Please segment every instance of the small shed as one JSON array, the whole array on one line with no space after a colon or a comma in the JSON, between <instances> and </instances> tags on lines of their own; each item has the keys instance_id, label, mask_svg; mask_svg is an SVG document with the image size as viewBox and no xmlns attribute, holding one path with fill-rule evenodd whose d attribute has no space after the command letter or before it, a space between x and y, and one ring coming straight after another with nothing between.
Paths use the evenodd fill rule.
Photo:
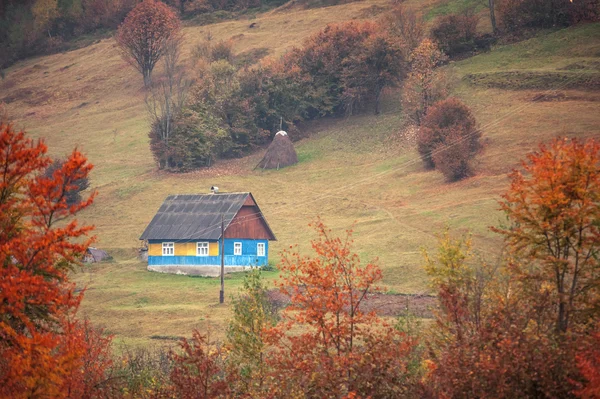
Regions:
<instances>
[{"instance_id":1,"label":"small shed","mask_svg":"<svg viewBox=\"0 0 600 399\"><path fill-rule=\"evenodd\" d=\"M248 192L236 193L219 193L215 190L212 194L172 195L167 197L139 239L147 242L148 254L148 270L169 273L211 276L219 276L222 254L226 273L245 270L252 266L260 267L268 264L268 253L269 241L277 240L252 194ZM223 222L224 234L220 234Z\"/></svg>"},{"instance_id":2,"label":"small shed","mask_svg":"<svg viewBox=\"0 0 600 399\"><path fill-rule=\"evenodd\" d=\"M277 169L295 164L298 162L297 154L293 144L287 133L284 131L278 131L274 137L272 142L269 146L263 158L256 167L264 169Z\"/></svg>"},{"instance_id":3,"label":"small shed","mask_svg":"<svg viewBox=\"0 0 600 399\"><path fill-rule=\"evenodd\" d=\"M84 256L84 260L82 260L86 263L93 263L100 262L104 260L109 259L109 256L107 252L103 250L93 247L88 247Z\"/></svg>"}]
</instances>

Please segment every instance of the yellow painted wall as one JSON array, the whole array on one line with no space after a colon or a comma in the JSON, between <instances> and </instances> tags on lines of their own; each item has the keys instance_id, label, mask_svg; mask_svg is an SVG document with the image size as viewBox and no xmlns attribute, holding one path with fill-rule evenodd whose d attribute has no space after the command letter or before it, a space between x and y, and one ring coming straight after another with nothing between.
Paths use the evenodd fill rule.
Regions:
<instances>
[{"instance_id":1,"label":"yellow painted wall","mask_svg":"<svg viewBox=\"0 0 600 399\"><path fill-rule=\"evenodd\" d=\"M186 242L182 243L176 242L174 244L174 256L196 256L196 242ZM162 256L162 243L152 243L148 245L148 256ZM209 256L219 256L219 242L209 242Z\"/></svg>"},{"instance_id":2,"label":"yellow painted wall","mask_svg":"<svg viewBox=\"0 0 600 399\"><path fill-rule=\"evenodd\" d=\"M160 243L151 243L153 244L148 244L148 255L151 256L162 256L162 244Z\"/></svg>"},{"instance_id":3,"label":"yellow painted wall","mask_svg":"<svg viewBox=\"0 0 600 399\"><path fill-rule=\"evenodd\" d=\"M210 242L209 245L209 256L218 256L219 254L219 247L220 243L218 242Z\"/></svg>"},{"instance_id":4,"label":"yellow painted wall","mask_svg":"<svg viewBox=\"0 0 600 399\"><path fill-rule=\"evenodd\" d=\"M174 253L175 256L196 256L196 243L194 242L185 242L183 243L177 242L173 245L175 246Z\"/></svg>"}]
</instances>

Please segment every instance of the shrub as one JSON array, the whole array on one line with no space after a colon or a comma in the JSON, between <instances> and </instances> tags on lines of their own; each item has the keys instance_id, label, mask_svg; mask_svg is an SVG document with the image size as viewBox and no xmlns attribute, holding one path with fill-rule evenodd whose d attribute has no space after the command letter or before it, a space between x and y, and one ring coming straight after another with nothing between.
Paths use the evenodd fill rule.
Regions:
<instances>
[{"instance_id":1,"label":"shrub","mask_svg":"<svg viewBox=\"0 0 600 399\"><path fill-rule=\"evenodd\" d=\"M206 398L229 397L231 393L228 386L224 369L223 359L226 355L221 346L210 340L208 334L202 334L194 329L191 339L182 339L179 344L179 353L172 352L173 366L170 376L171 385L167 387L164 397L189 399L196 398Z\"/></svg>"},{"instance_id":2,"label":"shrub","mask_svg":"<svg viewBox=\"0 0 600 399\"><path fill-rule=\"evenodd\" d=\"M215 61L224 60L232 64L234 59L233 54L233 48L232 50L233 45L231 41L221 40L211 47L211 61Z\"/></svg>"},{"instance_id":3,"label":"shrub","mask_svg":"<svg viewBox=\"0 0 600 399\"><path fill-rule=\"evenodd\" d=\"M221 40L213 45L212 40L212 36L209 34L206 39L196 45L192 51L192 57L196 60L203 60L208 63L223 60L233 64L234 59L233 52L233 42Z\"/></svg>"},{"instance_id":4,"label":"shrub","mask_svg":"<svg viewBox=\"0 0 600 399\"><path fill-rule=\"evenodd\" d=\"M431 32L432 37L437 43L441 51L451 57L464 53L475 50L477 46L475 43L477 26L479 21L478 16L468 11L461 15L447 15L438 19Z\"/></svg>"},{"instance_id":5,"label":"shrub","mask_svg":"<svg viewBox=\"0 0 600 399\"><path fill-rule=\"evenodd\" d=\"M268 354L268 347L265 338L265 329L272 328L277 322L278 317L277 310L269 299L267 286L261 276L261 269L254 268L244 276L243 287L241 293L232 298L233 316L229 323L227 331L227 339L228 355L227 362L231 371L235 375L236 397L244 396L251 392L255 391L256 397L264 397L261 387L265 385L268 368L266 362Z\"/></svg>"},{"instance_id":6,"label":"shrub","mask_svg":"<svg viewBox=\"0 0 600 399\"><path fill-rule=\"evenodd\" d=\"M600 16L600 0L498 0L497 5L497 9L500 25L504 31L517 34L521 32L525 29L538 28L548 28L558 26L566 26L583 21L597 21Z\"/></svg>"},{"instance_id":7,"label":"shrub","mask_svg":"<svg viewBox=\"0 0 600 399\"><path fill-rule=\"evenodd\" d=\"M447 233L441 237L438 252L430 257L426 254L426 269L431 278L439 300L439 310L435 313L434 331L427 335L431 365L427 383L432 390L430 398L573 398L574 382L579 380L574 360L574 349L581 345L575 335L558 337L554 335L544 316L552 302L547 300L547 287L531 291L524 289L524 285L538 282L535 278L526 278L514 274L511 265L487 264L477 257L471 249L470 239L453 240Z\"/></svg>"},{"instance_id":8,"label":"shrub","mask_svg":"<svg viewBox=\"0 0 600 399\"><path fill-rule=\"evenodd\" d=\"M418 150L426 168L438 168L448 180L453 181L469 176L471 172L470 162L480 148L479 139L481 134L476 128L476 122L469 108L457 98L451 98L435 103L424 119L418 134Z\"/></svg>"},{"instance_id":9,"label":"shrub","mask_svg":"<svg viewBox=\"0 0 600 399\"><path fill-rule=\"evenodd\" d=\"M165 169L177 172L185 172L199 167L210 166L216 158L226 151L230 139L225 130L219 126L219 121L204 109L188 110L174 116L172 133L168 140L164 140L160 137L158 126L154 123L149 135L151 149L160 169Z\"/></svg>"}]
</instances>

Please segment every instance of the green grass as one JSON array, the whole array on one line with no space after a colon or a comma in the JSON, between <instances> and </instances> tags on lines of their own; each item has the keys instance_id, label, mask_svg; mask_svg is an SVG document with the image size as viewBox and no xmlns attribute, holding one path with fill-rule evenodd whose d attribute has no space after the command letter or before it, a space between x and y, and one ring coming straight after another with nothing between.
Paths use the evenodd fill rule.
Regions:
<instances>
[{"instance_id":1,"label":"green grass","mask_svg":"<svg viewBox=\"0 0 600 399\"><path fill-rule=\"evenodd\" d=\"M600 56L600 24L596 23L567 28L552 32L541 33L536 37L516 44L496 46L492 52L476 56L456 63L457 69L464 74L498 71L529 70L553 70L566 67L578 61L586 62L593 65L593 61L597 61Z\"/></svg>"},{"instance_id":2,"label":"green grass","mask_svg":"<svg viewBox=\"0 0 600 399\"><path fill-rule=\"evenodd\" d=\"M426 12L425 17L426 20L431 20L441 16L455 14L459 14L467 10L470 10L476 13L486 9L487 0L443 0L440 1Z\"/></svg>"},{"instance_id":3,"label":"green grass","mask_svg":"<svg viewBox=\"0 0 600 399\"><path fill-rule=\"evenodd\" d=\"M222 337L232 309L218 303L219 279L149 273L136 256L139 236L168 193L204 193L214 184L224 191L252 191L279 240L270 246L270 258L277 261L280 250L297 243L302 253L309 253L314 232L307 225L319 215L337 234L354 225L356 250L365 261L377 257L384 273L384 286L395 293L426 292L429 288L422 266L421 248L435 249L436 234L447 225L459 233L472 231L475 243L485 257L496 258L501 240L487 229L503 220L496 201L509 183L506 175L538 143L559 135L583 137L598 136L598 96L588 91L565 89L560 101L538 102L531 100L548 89L541 84L515 90L471 84L464 78L471 74L551 72L555 73L596 72L600 46L600 24L591 24L544 34L523 43L498 47L487 53L448 66L459 82L453 92L471 106L483 131L484 150L477 160L475 177L448 185L437 171L424 171L414 145L414 136L405 132L397 91L386 93L380 115L364 114L341 119L325 120L306 125L307 138L295 143L300 160L299 164L276 171L253 170L263 153L256 153L246 159L219 163L208 170L173 175L157 171L148 147L148 128L141 77L121 60L110 38L71 52L27 60L8 69L6 79L0 83L0 99L9 96L18 98L8 105L9 114L34 137L45 137L52 156L64 155L77 145L95 165L90 181L98 193L95 204L81 214L80 221L96 225L97 246L110 252L115 261L91 266L74 276L79 286L88 286L80 313L115 334L118 343L146 345L171 342L168 337L189 336L192 328L210 329ZM363 17L372 7L390 7L389 2L376 0L318 9L262 13L252 20L260 26L249 30L247 20L228 21L204 27L187 27L184 56L209 30L217 40L235 37L235 52L263 49L275 57L327 23ZM239 274L226 277L226 298L238 291L243 277ZM412 7L430 7L440 3L408 0ZM269 284L279 272L264 273ZM501 74L492 76L503 82Z\"/></svg>"}]
</instances>

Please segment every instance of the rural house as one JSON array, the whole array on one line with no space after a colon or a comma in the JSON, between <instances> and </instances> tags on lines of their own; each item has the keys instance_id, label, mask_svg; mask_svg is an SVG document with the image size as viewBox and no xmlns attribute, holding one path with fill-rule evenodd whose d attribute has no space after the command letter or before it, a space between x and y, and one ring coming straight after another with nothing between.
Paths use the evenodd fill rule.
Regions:
<instances>
[{"instance_id":1,"label":"rural house","mask_svg":"<svg viewBox=\"0 0 600 399\"><path fill-rule=\"evenodd\" d=\"M251 266L265 266L268 262L268 242L276 239L251 193L218 193L216 189L212 194L184 195L174 195L168 196L140 238L146 242L148 247L148 270L171 273L212 276L220 275L221 256L223 247L225 273L241 271ZM221 241L222 220L224 229L224 242Z\"/></svg>"}]
</instances>

